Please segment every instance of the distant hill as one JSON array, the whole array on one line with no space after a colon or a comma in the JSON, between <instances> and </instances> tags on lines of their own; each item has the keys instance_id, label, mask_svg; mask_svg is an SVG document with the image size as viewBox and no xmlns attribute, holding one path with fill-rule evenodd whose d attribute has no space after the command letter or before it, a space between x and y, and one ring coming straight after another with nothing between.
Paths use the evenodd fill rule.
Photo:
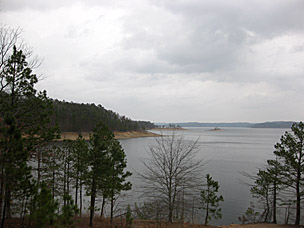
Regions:
<instances>
[{"instance_id":1,"label":"distant hill","mask_svg":"<svg viewBox=\"0 0 304 228\"><path fill-rule=\"evenodd\" d=\"M239 127L258 128L290 128L294 122L295 121L272 121L274 122L255 123L243 122L223 123L204 123L196 122L176 123L155 123L155 125L162 126L166 126L173 125L183 127L208 127L212 128L219 127Z\"/></svg>"},{"instance_id":2,"label":"distant hill","mask_svg":"<svg viewBox=\"0 0 304 228\"><path fill-rule=\"evenodd\" d=\"M53 100L54 112L54 122L58 122L61 131L66 132L91 132L97 124L101 121L108 126L109 129L113 131L138 131L150 129L154 128L156 126L154 124L148 121L135 121L128 118L124 116L120 116L119 114L107 109L100 105L90 104L82 104L70 102L61 101L57 100Z\"/></svg>"},{"instance_id":3,"label":"distant hill","mask_svg":"<svg viewBox=\"0 0 304 228\"><path fill-rule=\"evenodd\" d=\"M290 121L275 121L273 122L267 122L254 124L250 127L255 128L291 128L292 124L296 122Z\"/></svg>"},{"instance_id":4,"label":"distant hill","mask_svg":"<svg viewBox=\"0 0 304 228\"><path fill-rule=\"evenodd\" d=\"M187 122L185 123L155 123L155 125L162 126L167 126L172 125L184 127L220 127L250 127L254 124L246 122L224 123L207 123L191 122Z\"/></svg>"}]
</instances>

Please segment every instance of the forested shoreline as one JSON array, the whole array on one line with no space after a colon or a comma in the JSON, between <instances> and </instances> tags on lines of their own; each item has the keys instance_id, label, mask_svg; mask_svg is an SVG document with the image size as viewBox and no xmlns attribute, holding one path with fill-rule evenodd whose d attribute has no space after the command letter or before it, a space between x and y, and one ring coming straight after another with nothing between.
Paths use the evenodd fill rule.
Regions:
<instances>
[{"instance_id":1,"label":"forested shoreline","mask_svg":"<svg viewBox=\"0 0 304 228\"><path fill-rule=\"evenodd\" d=\"M54 112L53 122L58 123L59 127L62 132L91 132L98 123L102 121L111 131L118 131L122 132L131 131L141 131L151 129L155 127L155 125L148 121L135 121L128 118L110 110L105 109L102 105L88 104L81 104L72 102L68 102L56 100L52 100Z\"/></svg>"},{"instance_id":2,"label":"forested shoreline","mask_svg":"<svg viewBox=\"0 0 304 228\"><path fill-rule=\"evenodd\" d=\"M33 72L37 62L28 62L29 54L16 46L17 39L19 35L18 31L2 27L0 31L0 45L1 49L0 62L0 214L1 228L13 226L8 222L13 218L18 219L20 227L74 227L74 216L82 214L82 198L85 194L90 197L90 206L86 208L90 211L90 227L92 227L94 214L97 209L96 198L102 198L104 207L106 200L110 203L111 220L113 217L114 205L116 197L122 191L129 190L132 184L125 179L132 174L126 170L126 156L119 142L114 139L113 129L117 129L118 122L122 123L120 130L129 130L128 126L134 129L144 128L143 126L112 112L107 111L101 107L92 106L95 110L102 110L106 115L96 114L96 118L85 116L92 120L88 126L91 131L89 141L85 141L80 134L76 141L67 140L61 145L51 146L51 142L60 137L60 131L54 113L54 102L47 97L47 91L37 91L35 87L39 77ZM116 118L117 122L110 120L111 116ZM111 131L103 121L111 125ZM76 110L68 109L69 113ZM108 116L107 120L101 117ZM73 119L76 123L79 120ZM80 116L80 112L75 114Z\"/></svg>"}]
</instances>

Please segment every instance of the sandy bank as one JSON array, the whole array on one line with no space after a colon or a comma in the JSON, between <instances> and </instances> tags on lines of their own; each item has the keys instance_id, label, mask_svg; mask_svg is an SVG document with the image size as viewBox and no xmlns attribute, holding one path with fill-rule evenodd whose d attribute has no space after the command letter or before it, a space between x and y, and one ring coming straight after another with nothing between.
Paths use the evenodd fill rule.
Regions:
<instances>
[{"instance_id":1,"label":"sandy bank","mask_svg":"<svg viewBox=\"0 0 304 228\"><path fill-rule=\"evenodd\" d=\"M152 132L142 131L130 131L128 132L114 132L115 138L116 139L128 139L132 138L149 137L157 137L161 135L153 133ZM64 139L75 140L77 139L80 133L85 140L89 140L89 138L90 132L62 132L61 135L61 139L57 140L59 141L63 141Z\"/></svg>"},{"instance_id":2,"label":"sandy bank","mask_svg":"<svg viewBox=\"0 0 304 228\"><path fill-rule=\"evenodd\" d=\"M132 138L149 137L157 137L161 135L154 133L146 131L131 131L129 132L114 132L115 138L118 139L127 139Z\"/></svg>"}]
</instances>

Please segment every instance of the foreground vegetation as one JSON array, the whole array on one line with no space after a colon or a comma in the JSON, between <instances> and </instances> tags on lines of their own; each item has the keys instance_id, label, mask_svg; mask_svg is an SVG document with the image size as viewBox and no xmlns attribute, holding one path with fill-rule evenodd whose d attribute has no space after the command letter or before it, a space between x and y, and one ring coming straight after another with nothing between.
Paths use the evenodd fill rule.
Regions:
<instances>
[{"instance_id":1,"label":"foreground vegetation","mask_svg":"<svg viewBox=\"0 0 304 228\"><path fill-rule=\"evenodd\" d=\"M50 142L59 137L59 129L53 122L53 103L47 96L46 91L39 92L34 88L39 79L32 71L33 66L27 61L28 54L16 48L16 44L18 36L18 31L5 28L1 28L0 97L0 211L1 228L6 227L7 221L13 217L18 217L21 222L21 226L40 227L52 226L61 227L69 227L73 225L73 217L77 214L82 214L82 198L85 193L90 196L90 226L93 227L93 219L96 208L96 198L102 198L102 211L106 201L110 203L111 220L113 216L115 198L120 192L131 188L131 183L125 180L132 173L124 171L126 164L125 154L119 142L114 139L114 135L105 124L100 123L95 127L88 143L80 136L77 141L66 141L62 146L50 146Z\"/></svg>"},{"instance_id":2,"label":"foreground vegetation","mask_svg":"<svg viewBox=\"0 0 304 228\"><path fill-rule=\"evenodd\" d=\"M253 202L243 216L238 219L242 222L255 222L260 221L277 223L277 218L278 210L285 213L284 223L288 224L290 220L294 220L296 226L297 225L301 224L301 216L303 215L302 208L304 194L304 123L302 122L292 124L291 132L287 132L281 137L280 142L275 145L274 155L274 159L267 160L267 165L262 169L260 169L256 175L244 174L254 180L254 183L251 187L251 194L258 199L258 206L264 208L262 212L256 211Z\"/></svg>"}]
</instances>

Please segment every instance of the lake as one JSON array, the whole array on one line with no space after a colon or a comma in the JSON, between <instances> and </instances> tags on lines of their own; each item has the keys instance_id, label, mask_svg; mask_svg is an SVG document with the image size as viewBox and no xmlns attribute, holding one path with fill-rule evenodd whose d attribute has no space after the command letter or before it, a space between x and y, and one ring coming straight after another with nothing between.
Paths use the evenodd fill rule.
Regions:
<instances>
[{"instance_id":1,"label":"lake","mask_svg":"<svg viewBox=\"0 0 304 228\"><path fill-rule=\"evenodd\" d=\"M222 128L216 131L210 131L210 128L186 128L186 131L175 131L176 135L184 134L185 140L195 140L199 137L198 143L199 145L198 158L201 158L208 162L204 167L203 177L208 173L220 183L220 192L224 198L224 202L221 203L223 218L220 220L212 220L210 224L219 225L224 225L234 223L239 223L238 217L242 215L249 206L251 200L253 201L250 194L250 187L242 184L242 181L248 182L249 180L240 173L245 172L252 174L257 173L257 169L263 167L268 159L274 158L273 154L274 146L287 129L268 129L246 128ZM144 169L140 160L148 157L147 153L149 145L155 143L155 138L135 138L129 139L119 140L123 147L127 156L128 169L134 172L139 172ZM131 180L134 186L132 191L137 191L138 180L134 174ZM130 204L137 202L137 198L133 197ZM173 133L161 131L164 135ZM159 133L159 131L153 131L151 132Z\"/></svg>"}]
</instances>

